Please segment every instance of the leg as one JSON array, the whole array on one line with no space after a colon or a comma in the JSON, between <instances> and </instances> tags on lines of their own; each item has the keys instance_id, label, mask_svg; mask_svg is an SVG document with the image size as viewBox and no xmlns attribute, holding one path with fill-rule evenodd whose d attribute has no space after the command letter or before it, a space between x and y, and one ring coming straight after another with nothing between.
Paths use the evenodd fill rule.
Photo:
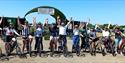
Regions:
<instances>
[{"instance_id":1,"label":"leg","mask_svg":"<svg viewBox=\"0 0 125 63\"><path fill-rule=\"evenodd\" d=\"M35 37L35 46L34 50L37 50L38 38L39 37Z\"/></svg>"}]
</instances>

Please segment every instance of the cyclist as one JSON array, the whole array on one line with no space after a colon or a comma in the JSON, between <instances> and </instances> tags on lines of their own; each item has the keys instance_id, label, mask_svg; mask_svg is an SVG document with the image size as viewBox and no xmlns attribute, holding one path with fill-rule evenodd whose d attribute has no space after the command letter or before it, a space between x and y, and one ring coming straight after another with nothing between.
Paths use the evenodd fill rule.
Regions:
<instances>
[{"instance_id":1,"label":"cyclist","mask_svg":"<svg viewBox=\"0 0 125 63\"><path fill-rule=\"evenodd\" d=\"M80 48L79 50L80 47L79 46L80 36L79 38L80 33L79 30L79 26L77 25L75 25L73 31L73 44L72 48L74 52L75 50L76 54L79 54L80 52Z\"/></svg>"},{"instance_id":2,"label":"cyclist","mask_svg":"<svg viewBox=\"0 0 125 63\"><path fill-rule=\"evenodd\" d=\"M67 26L70 24L71 20L66 24L66 26L64 22L60 23L62 24L58 26L59 28L59 40L58 38L59 42L59 43L61 47L59 48L63 49L63 47L67 47L67 41L66 37L67 33L66 35ZM62 42L63 39L63 44Z\"/></svg>"},{"instance_id":3,"label":"cyclist","mask_svg":"<svg viewBox=\"0 0 125 63\"><path fill-rule=\"evenodd\" d=\"M43 37L44 27L45 24L42 25L42 23L38 23L36 26L36 17L33 18L34 24L35 29L36 27L35 34L35 42L36 40L35 46L35 50L37 50L37 52L41 58L41 50L43 50L43 41L42 43L43 39L42 41Z\"/></svg>"},{"instance_id":4,"label":"cyclist","mask_svg":"<svg viewBox=\"0 0 125 63\"><path fill-rule=\"evenodd\" d=\"M23 26L22 33L23 45L22 51L24 54L24 49L27 48L27 53L28 51L28 44L29 40L28 42L29 31L29 27L28 22L25 21L24 25L21 26Z\"/></svg>"},{"instance_id":5,"label":"cyclist","mask_svg":"<svg viewBox=\"0 0 125 63\"><path fill-rule=\"evenodd\" d=\"M8 52L7 51L9 44L14 36L15 36L15 34L19 36L20 36L16 31L13 26L11 22L9 25L10 26L4 29L5 31L6 38L5 43L6 55L7 56L8 56Z\"/></svg>"},{"instance_id":6,"label":"cyclist","mask_svg":"<svg viewBox=\"0 0 125 63\"><path fill-rule=\"evenodd\" d=\"M53 45L54 43L55 47L54 50L55 49L56 51L57 47L57 32L58 34L56 24L53 23L49 28L50 34L51 32L50 39L50 47L54 47Z\"/></svg>"}]
</instances>

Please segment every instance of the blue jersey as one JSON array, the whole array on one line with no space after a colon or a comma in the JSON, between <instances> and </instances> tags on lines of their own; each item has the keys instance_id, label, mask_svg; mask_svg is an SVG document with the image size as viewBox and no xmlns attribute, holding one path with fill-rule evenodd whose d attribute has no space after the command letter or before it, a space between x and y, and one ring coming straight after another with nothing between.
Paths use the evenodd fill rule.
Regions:
<instances>
[{"instance_id":1,"label":"blue jersey","mask_svg":"<svg viewBox=\"0 0 125 63\"><path fill-rule=\"evenodd\" d=\"M22 36L27 37L28 37L29 33L29 28L28 27L24 27L22 31Z\"/></svg>"},{"instance_id":2,"label":"blue jersey","mask_svg":"<svg viewBox=\"0 0 125 63\"><path fill-rule=\"evenodd\" d=\"M51 36L57 36L57 32L56 28L49 28L49 30L51 34Z\"/></svg>"},{"instance_id":3,"label":"blue jersey","mask_svg":"<svg viewBox=\"0 0 125 63\"><path fill-rule=\"evenodd\" d=\"M43 35L44 29L40 28L37 28L35 34L36 37L42 37Z\"/></svg>"}]
</instances>

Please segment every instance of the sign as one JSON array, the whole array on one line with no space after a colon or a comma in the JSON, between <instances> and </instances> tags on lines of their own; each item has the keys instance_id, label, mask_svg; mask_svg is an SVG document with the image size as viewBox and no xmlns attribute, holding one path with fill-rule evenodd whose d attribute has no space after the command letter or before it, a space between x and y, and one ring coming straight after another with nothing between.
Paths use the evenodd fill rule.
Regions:
<instances>
[{"instance_id":1,"label":"sign","mask_svg":"<svg viewBox=\"0 0 125 63\"><path fill-rule=\"evenodd\" d=\"M54 15L55 11L53 8L38 8L38 13L43 14L47 14Z\"/></svg>"}]
</instances>

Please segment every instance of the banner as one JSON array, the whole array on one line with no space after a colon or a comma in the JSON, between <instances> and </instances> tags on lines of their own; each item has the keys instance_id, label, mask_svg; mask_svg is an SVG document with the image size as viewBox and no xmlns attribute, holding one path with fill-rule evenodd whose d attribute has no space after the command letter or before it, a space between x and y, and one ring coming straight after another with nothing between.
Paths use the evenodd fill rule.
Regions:
<instances>
[{"instance_id":1,"label":"banner","mask_svg":"<svg viewBox=\"0 0 125 63\"><path fill-rule=\"evenodd\" d=\"M38 13L41 14L47 14L54 15L55 11L53 8L38 8Z\"/></svg>"}]
</instances>

